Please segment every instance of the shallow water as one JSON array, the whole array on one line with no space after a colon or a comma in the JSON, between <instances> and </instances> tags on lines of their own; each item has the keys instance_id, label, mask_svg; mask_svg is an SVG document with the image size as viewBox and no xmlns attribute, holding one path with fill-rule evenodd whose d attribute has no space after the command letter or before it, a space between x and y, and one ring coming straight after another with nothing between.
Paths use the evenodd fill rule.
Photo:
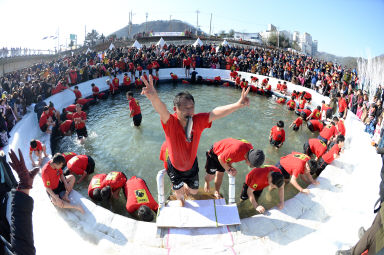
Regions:
<instances>
[{"instance_id":1,"label":"shallow water","mask_svg":"<svg viewBox=\"0 0 384 255\"><path fill-rule=\"evenodd\" d=\"M159 159L159 151L164 139L164 135L158 115L154 110L148 99L140 95L139 91L135 91L135 97L140 102L143 118L141 127L137 128L133 126L125 94L117 95L99 103L88 110L87 128L89 136L84 145L78 143L75 135L63 138L58 150L62 152L69 151L92 156L96 163L95 173L106 173L110 171L123 171L129 177L135 175L144 179L149 187L153 196L157 199L156 173L163 168L163 164ZM250 107L242 109L222 119L215 121L210 129L206 129L202 135L198 151L198 155L200 170L200 188L204 187L205 165L205 153L214 142L229 137L247 139L255 148L264 150L266 157L265 164L275 164L280 157L295 151L302 152L302 145L307 139L318 136L310 133L304 125L302 130L297 133L287 128L297 116L283 105L276 104L274 99L252 94L249 95L251 102ZM237 89L200 85L179 84L176 87L170 84L161 84L158 88L159 95L170 111L173 112L173 97L180 91L188 90L195 98L195 112L210 112L214 107L235 102L240 96L241 91ZM270 128L280 120L285 121L286 140L283 146L278 150L271 146L268 141ZM242 186L246 175L250 170L244 162L234 164L238 171L236 178L236 201L238 201ZM259 201L268 208L275 206L278 202L277 191L272 191L272 199L268 201L265 189ZM239 211L242 218L256 214L249 201L239 203ZM115 201L111 206L110 210L127 216L124 207L124 196L121 191L119 201ZM87 198L87 189L90 177L81 184L74 188ZM295 196L296 192L292 185L287 185L285 200ZM228 178L225 177L221 189L223 196L228 199ZM166 194L170 193L169 177L165 177Z\"/></svg>"}]
</instances>

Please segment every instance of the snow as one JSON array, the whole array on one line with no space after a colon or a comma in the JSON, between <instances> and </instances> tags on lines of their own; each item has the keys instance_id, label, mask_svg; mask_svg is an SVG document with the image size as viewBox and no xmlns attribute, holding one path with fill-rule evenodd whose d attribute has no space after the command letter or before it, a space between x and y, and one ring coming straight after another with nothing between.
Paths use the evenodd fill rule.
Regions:
<instances>
[{"instance_id":1,"label":"snow","mask_svg":"<svg viewBox=\"0 0 384 255\"><path fill-rule=\"evenodd\" d=\"M38 254L80 254L161 254L181 252L199 254L248 254L252 251L257 251L257 254L291 254L333 254L337 249L348 248L358 240L357 231L360 226L369 227L373 220L373 204L377 200L380 177L381 159L370 144L369 135L363 132L364 125L350 112L345 122L346 130L345 152L322 172L319 178L320 186L309 186L311 195L299 194L286 202L283 210L272 209L264 215L257 215L241 220L240 228L230 227L230 231L190 230L181 238L174 235L178 231L170 231L163 238L158 233L156 224L136 221L113 213L95 204L75 191L69 196L74 203L81 204L86 210L85 216L73 211L57 209L50 202L40 177L36 177L31 194L35 201L33 217L35 245ZM41 139L47 146L50 153L49 138L39 130L36 116L32 109L12 130L9 148L22 150L28 167L32 165L28 157L29 141L33 138ZM67 90L46 99L53 102L58 110L74 102L75 95ZM78 85L84 97L92 94L90 83L94 83L102 90L107 89L105 82L108 76L93 80ZM205 78L211 79L219 75L224 79L229 80L229 70L197 69L196 71ZM324 97L308 89L296 85L288 84L288 90L296 89L311 91L313 99L312 105L320 104ZM169 79L169 72L177 74L180 78L184 77L184 69L160 69L160 79ZM251 74L240 72L243 78L250 79ZM270 82L274 88L278 80L270 77ZM228 241L228 233L232 241ZM265 78L258 75L259 79ZM210 245L206 240L211 240Z\"/></svg>"}]
</instances>

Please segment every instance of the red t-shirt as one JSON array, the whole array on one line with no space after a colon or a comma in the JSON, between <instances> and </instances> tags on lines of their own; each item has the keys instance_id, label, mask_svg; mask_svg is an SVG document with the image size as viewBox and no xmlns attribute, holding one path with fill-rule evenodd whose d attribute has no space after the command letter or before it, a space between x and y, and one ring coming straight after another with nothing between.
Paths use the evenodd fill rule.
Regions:
<instances>
[{"instance_id":1,"label":"red t-shirt","mask_svg":"<svg viewBox=\"0 0 384 255\"><path fill-rule=\"evenodd\" d=\"M86 155L76 155L69 160L67 164L67 168L71 171L69 172L79 175L85 174L84 173L88 165L88 156Z\"/></svg>"},{"instance_id":2,"label":"red t-shirt","mask_svg":"<svg viewBox=\"0 0 384 255\"><path fill-rule=\"evenodd\" d=\"M62 169L55 169L50 166L50 164L52 161L51 159L50 161L46 163L42 169L42 179L45 187L53 190L57 188L59 184L60 176L63 174Z\"/></svg>"},{"instance_id":3,"label":"red t-shirt","mask_svg":"<svg viewBox=\"0 0 384 255\"><path fill-rule=\"evenodd\" d=\"M44 111L41 116L39 122L39 126L41 127L45 125L43 124L47 124L48 116Z\"/></svg>"},{"instance_id":4,"label":"red t-shirt","mask_svg":"<svg viewBox=\"0 0 384 255\"><path fill-rule=\"evenodd\" d=\"M324 125L322 124L324 123L318 120L311 120L308 122L311 122L314 129L314 131L322 131Z\"/></svg>"},{"instance_id":5,"label":"red t-shirt","mask_svg":"<svg viewBox=\"0 0 384 255\"><path fill-rule=\"evenodd\" d=\"M102 189L104 186L101 185L103 181L107 175L105 174L97 174L93 176L89 184L88 189L88 193L89 197L93 199L93 191L97 188Z\"/></svg>"},{"instance_id":6,"label":"red t-shirt","mask_svg":"<svg viewBox=\"0 0 384 255\"><path fill-rule=\"evenodd\" d=\"M81 118L82 120L86 120L87 118L87 116L85 112L81 111L80 113L77 112L73 113L72 118L73 119L77 118ZM75 121L75 129L81 129L85 127L85 123L81 122L76 123Z\"/></svg>"},{"instance_id":7,"label":"red t-shirt","mask_svg":"<svg viewBox=\"0 0 384 255\"><path fill-rule=\"evenodd\" d=\"M300 117L298 117L294 122L294 124L298 127L300 127L302 125L303 121L304 120Z\"/></svg>"},{"instance_id":8,"label":"red t-shirt","mask_svg":"<svg viewBox=\"0 0 384 255\"><path fill-rule=\"evenodd\" d=\"M340 112L344 112L347 108L347 104L345 98L340 98L338 102L339 113Z\"/></svg>"},{"instance_id":9,"label":"red t-shirt","mask_svg":"<svg viewBox=\"0 0 384 255\"><path fill-rule=\"evenodd\" d=\"M312 138L311 140L310 138L308 142L311 150L318 158L322 156L325 152L327 149L327 145L321 140L316 138Z\"/></svg>"},{"instance_id":10,"label":"red t-shirt","mask_svg":"<svg viewBox=\"0 0 384 255\"><path fill-rule=\"evenodd\" d=\"M306 162L310 160L309 156L305 154L297 152L292 152L292 153L288 155L281 158L280 161L281 166L291 175L293 175L297 178L300 174L304 174L305 170L305 166Z\"/></svg>"},{"instance_id":11,"label":"red t-shirt","mask_svg":"<svg viewBox=\"0 0 384 255\"><path fill-rule=\"evenodd\" d=\"M64 109L68 112L75 112L76 110L76 105L74 104L72 104L70 105Z\"/></svg>"},{"instance_id":12,"label":"red t-shirt","mask_svg":"<svg viewBox=\"0 0 384 255\"><path fill-rule=\"evenodd\" d=\"M253 169L247 174L245 182L250 188L256 191L261 190L262 190L266 187L269 186L268 179L268 174L272 171L281 173L280 169L274 166L266 166L259 168L255 168Z\"/></svg>"},{"instance_id":13,"label":"red t-shirt","mask_svg":"<svg viewBox=\"0 0 384 255\"><path fill-rule=\"evenodd\" d=\"M141 113L141 109L138 101L134 98L133 98L129 100L129 108L132 113L133 113L132 116L133 116L137 115Z\"/></svg>"},{"instance_id":14,"label":"red t-shirt","mask_svg":"<svg viewBox=\"0 0 384 255\"><path fill-rule=\"evenodd\" d=\"M30 147L30 152L35 151L42 151L42 145L40 141L38 140L36 140L36 142L37 146L34 148Z\"/></svg>"},{"instance_id":15,"label":"red t-shirt","mask_svg":"<svg viewBox=\"0 0 384 255\"><path fill-rule=\"evenodd\" d=\"M113 79L112 82L113 86L116 88L120 87L119 86L119 80L117 77Z\"/></svg>"},{"instance_id":16,"label":"red t-shirt","mask_svg":"<svg viewBox=\"0 0 384 255\"><path fill-rule=\"evenodd\" d=\"M99 93L99 88L96 86L92 87L93 96L94 95L100 94Z\"/></svg>"},{"instance_id":17,"label":"red t-shirt","mask_svg":"<svg viewBox=\"0 0 384 255\"><path fill-rule=\"evenodd\" d=\"M287 103L288 108L293 109L296 107L296 102L293 100L289 100Z\"/></svg>"},{"instance_id":18,"label":"red t-shirt","mask_svg":"<svg viewBox=\"0 0 384 255\"><path fill-rule=\"evenodd\" d=\"M198 146L200 139L202 133L205 128L210 128L213 122L209 122L209 113L201 113L193 115L192 142L187 142L184 129L177 118L177 114L175 113L170 115L170 117L166 124L162 123L165 134L166 141L170 160L175 168L180 171L186 171L191 169L196 158Z\"/></svg>"},{"instance_id":19,"label":"red t-shirt","mask_svg":"<svg viewBox=\"0 0 384 255\"><path fill-rule=\"evenodd\" d=\"M82 97L82 92L81 94L80 90L76 90L72 91L74 92L76 99L78 99Z\"/></svg>"},{"instance_id":20,"label":"red t-shirt","mask_svg":"<svg viewBox=\"0 0 384 255\"><path fill-rule=\"evenodd\" d=\"M253 149L253 148L252 144L247 141L243 139L226 138L222 140L215 143L214 143L213 147L213 151L221 160L227 162L225 163L230 163L239 162L245 160L246 158L245 156L249 150Z\"/></svg>"},{"instance_id":21,"label":"red t-shirt","mask_svg":"<svg viewBox=\"0 0 384 255\"><path fill-rule=\"evenodd\" d=\"M59 127L59 129L63 134L69 131L73 122L73 120L67 120L63 122Z\"/></svg>"},{"instance_id":22,"label":"red t-shirt","mask_svg":"<svg viewBox=\"0 0 384 255\"><path fill-rule=\"evenodd\" d=\"M313 110L313 114L311 118L314 119L318 120L321 119L321 113L320 112L317 108Z\"/></svg>"},{"instance_id":23,"label":"red t-shirt","mask_svg":"<svg viewBox=\"0 0 384 255\"><path fill-rule=\"evenodd\" d=\"M128 76L124 76L123 80L123 84L126 86L130 85L131 83L131 81L129 77Z\"/></svg>"},{"instance_id":24,"label":"red t-shirt","mask_svg":"<svg viewBox=\"0 0 384 255\"><path fill-rule=\"evenodd\" d=\"M108 173L102 183L102 187L110 186L112 190L112 191L116 191L118 189L123 187L127 180L126 176L121 172L115 171L111 171L113 172Z\"/></svg>"},{"instance_id":25,"label":"red t-shirt","mask_svg":"<svg viewBox=\"0 0 384 255\"><path fill-rule=\"evenodd\" d=\"M132 213L136 211L140 206L145 205L149 207L151 209L156 212L158 209L158 205L157 203L151 194L144 180L135 176L133 176L127 181L126 182L123 188L124 193L127 199L126 208L126 210L130 213Z\"/></svg>"},{"instance_id":26,"label":"red t-shirt","mask_svg":"<svg viewBox=\"0 0 384 255\"><path fill-rule=\"evenodd\" d=\"M87 104L89 102L94 100L91 98L85 99L87 98L80 98L82 99L78 99L77 102L78 104L83 105Z\"/></svg>"},{"instance_id":27,"label":"red t-shirt","mask_svg":"<svg viewBox=\"0 0 384 255\"><path fill-rule=\"evenodd\" d=\"M320 132L320 136L328 140L333 136L337 135L337 130L335 126L331 124L328 124L328 125L324 127L322 131Z\"/></svg>"},{"instance_id":28,"label":"red t-shirt","mask_svg":"<svg viewBox=\"0 0 384 255\"><path fill-rule=\"evenodd\" d=\"M284 129L279 130L276 128L278 128L277 126L273 126L271 130L271 135L273 140L279 142L284 142L285 140L285 133Z\"/></svg>"},{"instance_id":29,"label":"red t-shirt","mask_svg":"<svg viewBox=\"0 0 384 255\"><path fill-rule=\"evenodd\" d=\"M326 162L327 164L331 164L335 158L334 159L334 154L337 154L338 155L340 151L340 149L338 145L339 144L335 144L329 151L325 153L322 157L325 163Z\"/></svg>"},{"instance_id":30,"label":"red t-shirt","mask_svg":"<svg viewBox=\"0 0 384 255\"><path fill-rule=\"evenodd\" d=\"M73 157L77 155L76 153L72 152L65 152L61 154L64 156L66 162L67 164L69 160L73 158Z\"/></svg>"},{"instance_id":31,"label":"red t-shirt","mask_svg":"<svg viewBox=\"0 0 384 255\"><path fill-rule=\"evenodd\" d=\"M345 136L346 131L344 123L342 120L339 120L337 124L337 129L339 133Z\"/></svg>"}]
</instances>

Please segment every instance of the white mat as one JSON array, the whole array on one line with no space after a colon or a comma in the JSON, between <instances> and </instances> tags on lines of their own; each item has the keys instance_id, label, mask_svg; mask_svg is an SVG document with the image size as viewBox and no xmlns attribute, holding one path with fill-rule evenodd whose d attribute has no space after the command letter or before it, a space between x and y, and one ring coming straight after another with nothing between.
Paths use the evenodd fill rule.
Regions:
<instances>
[{"instance_id":1,"label":"white mat","mask_svg":"<svg viewBox=\"0 0 384 255\"><path fill-rule=\"evenodd\" d=\"M160 209L159 215L157 218L157 227L177 227L182 228L205 227L214 227L230 225L236 225L241 224L236 204L226 205L224 198L219 200L187 200L184 207L177 207L177 201L170 201L166 207Z\"/></svg>"}]
</instances>

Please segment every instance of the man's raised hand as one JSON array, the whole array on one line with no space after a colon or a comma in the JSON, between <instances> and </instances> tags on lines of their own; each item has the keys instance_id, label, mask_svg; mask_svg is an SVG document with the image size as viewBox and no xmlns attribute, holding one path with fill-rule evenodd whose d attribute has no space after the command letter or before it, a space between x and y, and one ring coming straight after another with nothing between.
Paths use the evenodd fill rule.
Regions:
<instances>
[{"instance_id":1,"label":"man's raised hand","mask_svg":"<svg viewBox=\"0 0 384 255\"><path fill-rule=\"evenodd\" d=\"M143 76L141 76L141 79L145 85L142 89L141 95L145 95L147 98L151 100L152 96L156 95L157 92L156 91L153 84L153 80L152 75L149 75L149 81Z\"/></svg>"},{"instance_id":2,"label":"man's raised hand","mask_svg":"<svg viewBox=\"0 0 384 255\"><path fill-rule=\"evenodd\" d=\"M242 107L247 106L249 106L250 102L249 104L249 98L247 96L250 90L250 86L249 85L247 89L243 88L242 91L241 96L238 102L239 102Z\"/></svg>"}]
</instances>

